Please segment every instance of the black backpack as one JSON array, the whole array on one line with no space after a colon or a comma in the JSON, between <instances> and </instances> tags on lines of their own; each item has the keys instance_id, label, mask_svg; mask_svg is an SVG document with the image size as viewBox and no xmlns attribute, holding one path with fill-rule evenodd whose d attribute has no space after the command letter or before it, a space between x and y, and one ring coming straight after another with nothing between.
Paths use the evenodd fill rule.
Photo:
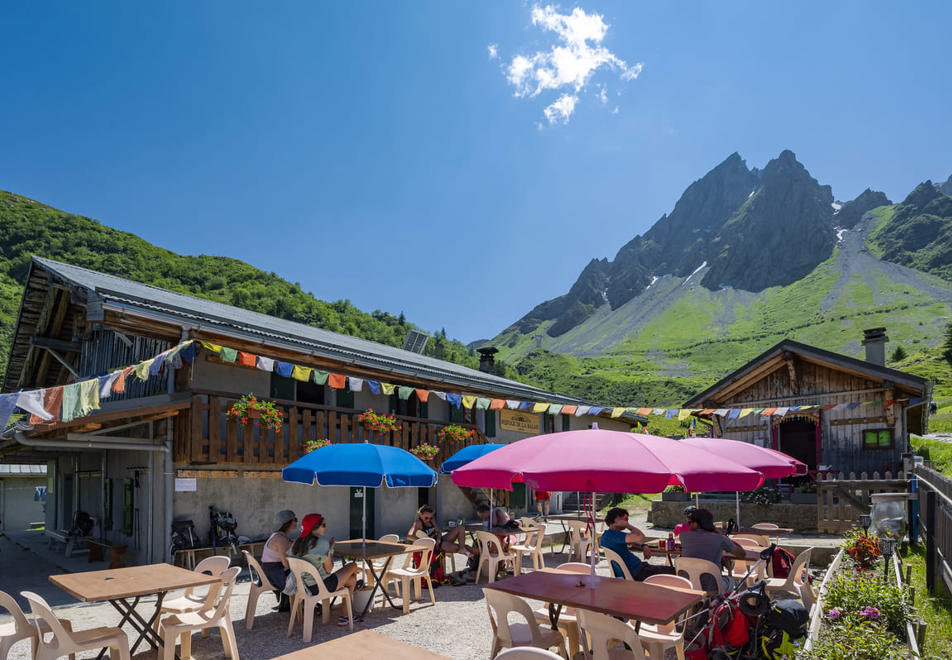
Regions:
<instances>
[{"instance_id":1,"label":"black backpack","mask_svg":"<svg viewBox=\"0 0 952 660\"><path fill-rule=\"evenodd\" d=\"M69 533L70 536L83 537L89 536L94 526L94 522L90 515L83 511L77 511L74 520L73 526Z\"/></svg>"},{"instance_id":2,"label":"black backpack","mask_svg":"<svg viewBox=\"0 0 952 660\"><path fill-rule=\"evenodd\" d=\"M195 531L193 520L183 520L181 521L173 521L171 527L171 542L173 550L183 550L193 548L199 546L198 536Z\"/></svg>"},{"instance_id":3,"label":"black backpack","mask_svg":"<svg viewBox=\"0 0 952 660\"><path fill-rule=\"evenodd\" d=\"M781 599L773 602L763 619L765 632L774 631L785 632L791 640L797 639L806 635L809 618L808 611L800 601L792 599Z\"/></svg>"}]
</instances>

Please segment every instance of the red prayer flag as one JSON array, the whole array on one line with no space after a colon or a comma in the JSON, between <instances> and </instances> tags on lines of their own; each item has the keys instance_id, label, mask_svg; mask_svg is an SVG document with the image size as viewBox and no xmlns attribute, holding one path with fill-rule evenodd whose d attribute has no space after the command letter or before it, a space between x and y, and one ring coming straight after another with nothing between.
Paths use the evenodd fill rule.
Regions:
<instances>
[{"instance_id":1,"label":"red prayer flag","mask_svg":"<svg viewBox=\"0 0 952 660\"><path fill-rule=\"evenodd\" d=\"M346 376L344 375L331 373L328 377L328 384L331 388L340 389L344 388L346 385Z\"/></svg>"},{"instance_id":2,"label":"red prayer flag","mask_svg":"<svg viewBox=\"0 0 952 660\"><path fill-rule=\"evenodd\" d=\"M430 391L426 389L415 389L415 392L418 398L422 402L426 402L429 396Z\"/></svg>"},{"instance_id":3,"label":"red prayer flag","mask_svg":"<svg viewBox=\"0 0 952 660\"><path fill-rule=\"evenodd\" d=\"M562 409L561 414L568 415L574 415L578 409L578 405L565 405Z\"/></svg>"},{"instance_id":4,"label":"red prayer flag","mask_svg":"<svg viewBox=\"0 0 952 660\"><path fill-rule=\"evenodd\" d=\"M504 408L505 404L505 399L492 399L490 405L490 410L500 410Z\"/></svg>"},{"instance_id":5,"label":"red prayer flag","mask_svg":"<svg viewBox=\"0 0 952 660\"><path fill-rule=\"evenodd\" d=\"M239 351L238 354L238 360L239 364L246 366L252 367L256 367L256 361L257 357L256 355Z\"/></svg>"}]
</instances>

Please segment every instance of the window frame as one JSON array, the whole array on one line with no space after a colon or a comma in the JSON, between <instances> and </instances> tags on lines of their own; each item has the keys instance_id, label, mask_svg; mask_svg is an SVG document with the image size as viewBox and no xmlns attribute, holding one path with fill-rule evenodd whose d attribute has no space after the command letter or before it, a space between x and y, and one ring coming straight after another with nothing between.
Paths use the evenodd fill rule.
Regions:
<instances>
[{"instance_id":1,"label":"window frame","mask_svg":"<svg viewBox=\"0 0 952 660\"><path fill-rule=\"evenodd\" d=\"M861 448L864 450L886 450L895 448L895 434L894 429L887 427L875 428L863 429L861 437ZM884 433L888 434L889 440L889 444L881 444L881 438ZM876 443L872 444L867 441L869 434L875 434Z\"/></svg>"}]
</instances>

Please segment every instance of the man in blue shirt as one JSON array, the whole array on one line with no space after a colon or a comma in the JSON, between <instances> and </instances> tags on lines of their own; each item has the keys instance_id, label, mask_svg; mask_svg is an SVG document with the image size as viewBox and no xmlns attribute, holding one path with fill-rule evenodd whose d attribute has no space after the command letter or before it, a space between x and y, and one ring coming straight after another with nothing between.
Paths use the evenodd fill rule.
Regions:
<instances>
[{"instance_id":1,"label":"man in blue shirt","mask_svg":"<svg viewBox=\"0 0 952 660\"><path fill-rule=\"evenodd\" d=\"M641 581L651 575L660 573L671 574L676 573L672 567L651 565L637 558L629 549L629 544L635 544L642 549L646 560L650 558L651 554L649 548L641 543L645 534L630 524L627 510L617 507L611 509L607 512L605 520L607 527L601 538L601 545L614 551L624 560L627 567L634 580ZM612 562L613 573L617 577L624 577L621 568Z\"/></svg>"}]
</instances>

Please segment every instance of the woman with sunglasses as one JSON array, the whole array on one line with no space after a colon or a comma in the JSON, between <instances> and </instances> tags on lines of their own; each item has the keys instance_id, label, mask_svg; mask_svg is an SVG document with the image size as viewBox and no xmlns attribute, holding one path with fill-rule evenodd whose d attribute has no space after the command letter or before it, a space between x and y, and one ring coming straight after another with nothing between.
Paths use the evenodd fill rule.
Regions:
<instances>
[{"instance_id":1,"label":"woman with sunglasses","mask_svg":"<svg viewBox=\"0 0 952 660\"><path fill-rule=\"evenodd\" d=\"M444 535L435 521L433 507L425 505L418 510L416 518L407 535L410 539L417 538L417 531L422 531L428 537L436 540L437 548L445 552L459 552L469 557L473 556L473 549L465 545L465 527L459 526L452 529Z\"/></svg>"},{"instance_id":2,"label":"woman with sunglasses","mask_svg":"<svg viewBox=\"0 0 952 660\"><path fill-rule=\"evenodd\" d=\"M326 522L321 514L312 513L303 517L301 535L292 545L290 554L308 561L315 566L328 591L335 591L345 586L352 596L357 584L358 565L352 562L344 565L332 574L334 559L333 559L335 539L325 539ZM316 595L318 588L311 576L304 574L304 581L310 592ZM341 616L337 625L348 625L348 618ZM360 621L360 617L354 615L354 622Z\"/></svg>"},{"instance_id":3,"label":"woman with sunglasses","mask_svg":"<svg viewBox=\"0 0 952 660\"><path fill-rule=\"evenodd\" d=\"M287 595L282 592L289 572L287 554L292 545L288 535L297 522L296 514L290 510L282 510L275 515L272 535L268 539L262 551L261 563L262 569L270 582L278 589L274 592L278 600L278 611L290 611L290 602Z\"/></svg>"}]
</instances>

